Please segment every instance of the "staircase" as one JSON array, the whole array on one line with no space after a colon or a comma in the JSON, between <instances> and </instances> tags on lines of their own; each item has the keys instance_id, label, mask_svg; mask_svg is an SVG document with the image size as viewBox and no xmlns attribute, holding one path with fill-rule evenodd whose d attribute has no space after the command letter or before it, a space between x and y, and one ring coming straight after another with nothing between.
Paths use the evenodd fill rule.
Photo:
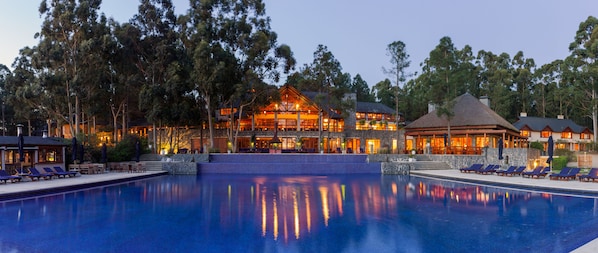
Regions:
<instances>
[{"instance_id":1,"label":"staircase","mask_svg":"<svg viewBox=\"0 0 598 253\"><path fill-rule=\"evenodd\" d=\"M368 162L367 155L359 154L211 154L209 162L202 162L198 163L198 174L211 173L257 174L319 174L323 175L328 174L374 173L380 173L381 169L381 162Z\"/></svg>"}]
</instances>

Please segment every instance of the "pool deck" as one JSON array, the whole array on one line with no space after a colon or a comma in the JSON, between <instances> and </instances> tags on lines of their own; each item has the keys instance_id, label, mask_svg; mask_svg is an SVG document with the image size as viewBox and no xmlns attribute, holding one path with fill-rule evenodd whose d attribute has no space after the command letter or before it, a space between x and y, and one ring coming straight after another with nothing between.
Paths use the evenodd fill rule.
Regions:
<instances>
[{"instance_id":1,"label":"pool deck","mask_svg":"<svg viewBox=\"0 0 598 253\"><path fill-rule=\"evenodd\" d=\"M10 181L5 184L0 182L0 201L33 197L57 193L77 190L105 185L121 183L129 181L168 174L164 171L145 171L147 172L125 173L118 173L114 172L110 173L77 175L76 177L56 178L49 180L44 180L44 179L32 181L27 178L23 178L22 182L11 183Z\"/></svg>"},{"instance_id":2,"label":"pool deck","mask_svg":"<svg viewBox=\"0 0 598 253\"><path fill-rule=\"evenodd\" d=\"M598 182L561 181L544 178L537 179L525 178L519 176L511 177L492 175L482 175L474 173L462 173L458 170L413 170L410 175L442 179L477 184L481 184L507 188L522 189L536 191L546 191L558 194L577 195L589 197L598 197ZM164 171L149 171L137 173L118 173L114 172L110 173L86 175L81 175L71 178L66 178L46 180L41 180L32 182L28 179L24 179L24 182L0 184L0 201L33 197L57 193L77 190L124 182L168 174ZM598 238L573 251L574 253L598 252Z\"/></svg>"}]
</instances>

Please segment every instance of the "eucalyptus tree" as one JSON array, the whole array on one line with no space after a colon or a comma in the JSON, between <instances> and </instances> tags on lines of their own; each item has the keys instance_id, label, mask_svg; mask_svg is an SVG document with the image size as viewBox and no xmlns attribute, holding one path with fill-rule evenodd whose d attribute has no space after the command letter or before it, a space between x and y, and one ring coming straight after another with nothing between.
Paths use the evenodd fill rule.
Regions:
<instances>
[{"instance_id":1,"label":"eucalyptus tree","mask_svg":"<svg viewBox=\"0 0 598 253\"><path fill-rule=\"evenodd\" d=\"M381 103L387 106L392 107L394 104L394 98L392 82L388 79L379 82L375 84L372 88L372 92L373 96L375 96L377 102Z\"/></svg>"},{"instance_id":2,"label":"eucalyptus tree","mask_svg":"<svg viewBox=\"0 0 598 253\"><path fill-rule=\"evenodd\" d=\"M497 113L509 121L514 121L516 115L514 103L516 99L516 95L513 89L513 77L510 56L506 53L501 53L500 55L496 55L491 52L482 50L478 52L477 60L477 64L480 70L480 95L487 95L491 98L491 103L490 107Z\"/></svg>"},{"instance_id":3,"label":"eucalyptus tree","mask_svg":"<svg viewBox=\"0 0 598 253\"><path fill-rule=\"evenodd\" d=\"M36 49L32 59L33 68L40 70L36 77L40 80L38 84L41 92L37 94L45 99L36 98L29 100L39 109L58 120L68 122L72 136L78 134L81 120L82 103L89 109L93 98L88 95L94 93L93 87L101 77L97 76L106 72L96 71L104 66L97 66L103 62L98 60L94 57L104 41L105 36L103 27L106 22L105 16L98 13L101 4L101 0L82 0L78 1L66 0L45 0L40 3L39 12L44 18L41 30L35 37L39 39L39 44Z\"/></svg>"},{"instance_id":4,"label":"eucalyptus tree","mask_svg":"<svg viewBox=\"0 0 598 253\"><path fill-rule=\"evenodd\" d=\"M535 63L533 59L529 58L525 58L523 52L519 51L512 59L513 75L513 80L514 84L518 97L517 101L520 104L521 112L526 112L530 109L531 105L530 97L534 86L534 75Z\"/></svg>"},{"instance_id":5,"label":"eucalyptus tree","mask_svg":"<svg viewBox=\"0 0 598 253\"><path fill-rule=\"evenodd\" d=\"M458 51L449 37L442 37L438 45L430 52L429 57L424 60L422 69L421 82L430 89L428 100L436 105L436 112L439 117L445 117L447 124L448 146L451 143L450 122L454 115L451 101L457 96L457 81L456 74L459 67Z\"/></svg>"},{"instance_id":6,"label":"eucalyptus tree","mask_svg":"<svg viewBox=\"0 0 598 253\"><path fill-rule=\"evenodd\" d=\"M190 94L188 61L182 50L177 17L174 12L174 6L170 0L142 0L138 9L138 13L130 20L131 26L125 27L131 30L121 34L133 36L127 39L135 55L134 64L141 75L137 84L127 84L129 91L139 91L138 96L125 96L120 103L134 103L138 101L139 108L150 122L167 126L167 136L165 140L169 145L170 152L177 146L179 141L177 127L181 124L189 124L194 117L195 102Z\"/></svg>"},{"instance_id":7,"label":"eucalyptus tree","mask_svg":"<svg viewBox=\"0 0 598 253\"><path fill-rule=\"evenodd\" d=\"M8 118L14 121L27 121L29 124L29 128L31 128L31 122L39 113L42 108L39 105L52 104L52 99L48 96L42 96L44 91L40 84L40 80L38 77L39 70L34 69L31 62L35 49L27 47L21 49L19 54L12 66L14 69L12 73L6 77L5 83L2 87L3 106L7 106L3 109L12 108L14 115Z\"/></svg>"},{"instance_id":8,"label":"eucalyptus tree","mask_svg":"<svg viewBox=\"0 0 598 253\"><path fill-rule=\"evenodd\" d=\"M574 83L578 89L585 94L585 99L581 102L589 107L586 113L591 119L594 133L598 132L598 93L597 95L598 84L598 19L590 15L585 21L580 24L573 41L569 47L577 78ZM594 134L594 142L597 142L597 136Z\"/></svg>"},{"instance_id":9,"label":"eucalyptus tree","mask_svg":"<svg viewBox=\"0 0 598 253\"><path fill-rule=\"evenodd\" d=\"M410 65L409 55L406 50L406 45L401 41L395 41L387 45L387 54L390 58L390 62L392 66L389 68L383 68L383 72L389 76L394 82L395 86L394 90L395 104L395 122L397 129L397 142L400 138L400 134L398 130L400 120L399 107L400 96L402 92L401 89L401 83L405 82L407 77L406 70Z\"/></svg>"},{"instance_id":10,"label":"eucalyptus tree","mask_svg":"<svg viewBox=\"0 0 598 253\"><path fill-rule=\"evenodd\" d=\"M537 80L533 88L531 95L531 105L534 110L534 114L540 117L547 117L547 112L555 109L555 102L559 103L558 104L559 113L563 114L563 104L565 101L560 97L566 98L557 88L563 80L561 67L563 63L562 59L543 65L534 72L535 78ZM531 114L533 112L527 112Z\"/></svg>"},{"instance_id":11,"label":"eucalyptus tree","mask_svg":"<svg viewBox=\"0 0 598 253\"><path fill-rule=\"evenodd\" d=\"M235 105L247 105L257 103L256 95L261 94L271 88L264 83L268 80L278 81L282 73L287 73L293 68L295 61L289 46L277 44L277 34L270 28L270 18L266 16L265 5L261 0L242 1L238 0L220 0L218 1L191 1L189 13L180 19L184 31L183 41L186 51L192 65L192 77L196 98L204 101L210 114L215 106L225 105L230 107L232 112ZM234 118L231 112L229 139L234 145L233 134ZM213 127L212 118L208 117L210 132L210 146L213 147Z\"/></svg>"}]
</instances>

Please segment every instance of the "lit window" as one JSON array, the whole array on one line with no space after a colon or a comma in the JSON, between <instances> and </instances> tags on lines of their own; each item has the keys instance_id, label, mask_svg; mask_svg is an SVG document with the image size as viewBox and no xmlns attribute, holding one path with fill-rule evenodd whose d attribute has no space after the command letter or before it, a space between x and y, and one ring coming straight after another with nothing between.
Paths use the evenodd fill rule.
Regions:
<instances>
[{"instance_id":1,"label":"lit window","mask_svg":"<svg viewBox=\"0 0 598 253\"><path fill-rule=\"evenodd\" d=\"M541 137L544 138L548 138L551 134L551 132L549 131L542 131L541 133Z\"/></svg>"},{"instance_id":2,"label":"lit window","mask_svg":"<svg viewBox=\"0 0 598 253\"><path fill-rule=\"evenodd\" d=\"M571 139L572 137L572 133L570 132L562 132L561 134L561 138L564 139Z\"/></svg>"},{"instance_id":3,"label":"lit window","mask_svg":"<svg viewBox=\"0 0 598 253\"><path fill-rule=\"evenodd\" d=\"M526 130L521 130L521 136L526 137L530 137L530 131Z\"/></svg>"}]
</instances>

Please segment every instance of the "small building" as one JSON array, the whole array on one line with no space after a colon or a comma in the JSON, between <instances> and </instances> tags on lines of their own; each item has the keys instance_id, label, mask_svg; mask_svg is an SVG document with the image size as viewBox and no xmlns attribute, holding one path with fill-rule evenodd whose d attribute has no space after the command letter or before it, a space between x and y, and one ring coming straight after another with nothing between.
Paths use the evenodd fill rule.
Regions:
<instances>
[{"instance_id":1,"label":"small building","mask_svg":"<svg viewBox=\"0 0 598 253\"><path fill-rule=\"evenodd\" d=\"M433 105L429 107L429 113L417 119L405 127L405 151L414 150L418 153L447 154L481 154L484 147L497 148L499 139L503 138L504 148L510 148L523 147L527 142L526 138L521 136L518 129L495 112L489 106L489 100L485 97L478 99L467 92L451 101L453 105L452 112L453 116L448 121L445 116L439 117Z\"/></svg>"},{"instance_id":2,"label":"small building","mask_svg":"<svg viewBox=\"0 0 598 253\"><path fill-rule=\"evenodd\" d=\"M528 138L529 142L541 142L546 150L549 136L553 136L554 144L555 149L566 149L572 151L580 151L588 149L587 145L592 142L594 135L592 131L589 128L581 126L569 119L565 119L563 115L560 115L556 118L528 117L525 113L521 113L518 121L513 124L520 132L521 136Z\"/></svg>"},{"instance_id":3,"label":"small building","mask_svg":"<svg viewBox=\"0 0 598 253\"><path fill-rule=\"evenodd\" d=\"M38 167L38 168L59 166L65 169L65 157L66 147L68 146L62 138L47 138L39 136L24 136L24 143L23 147L24 161L20 162L18 143L18 136L0 136L1 169L6 170L11 174L18 172L22 168Z\"/></svg>"}]
</instances>

